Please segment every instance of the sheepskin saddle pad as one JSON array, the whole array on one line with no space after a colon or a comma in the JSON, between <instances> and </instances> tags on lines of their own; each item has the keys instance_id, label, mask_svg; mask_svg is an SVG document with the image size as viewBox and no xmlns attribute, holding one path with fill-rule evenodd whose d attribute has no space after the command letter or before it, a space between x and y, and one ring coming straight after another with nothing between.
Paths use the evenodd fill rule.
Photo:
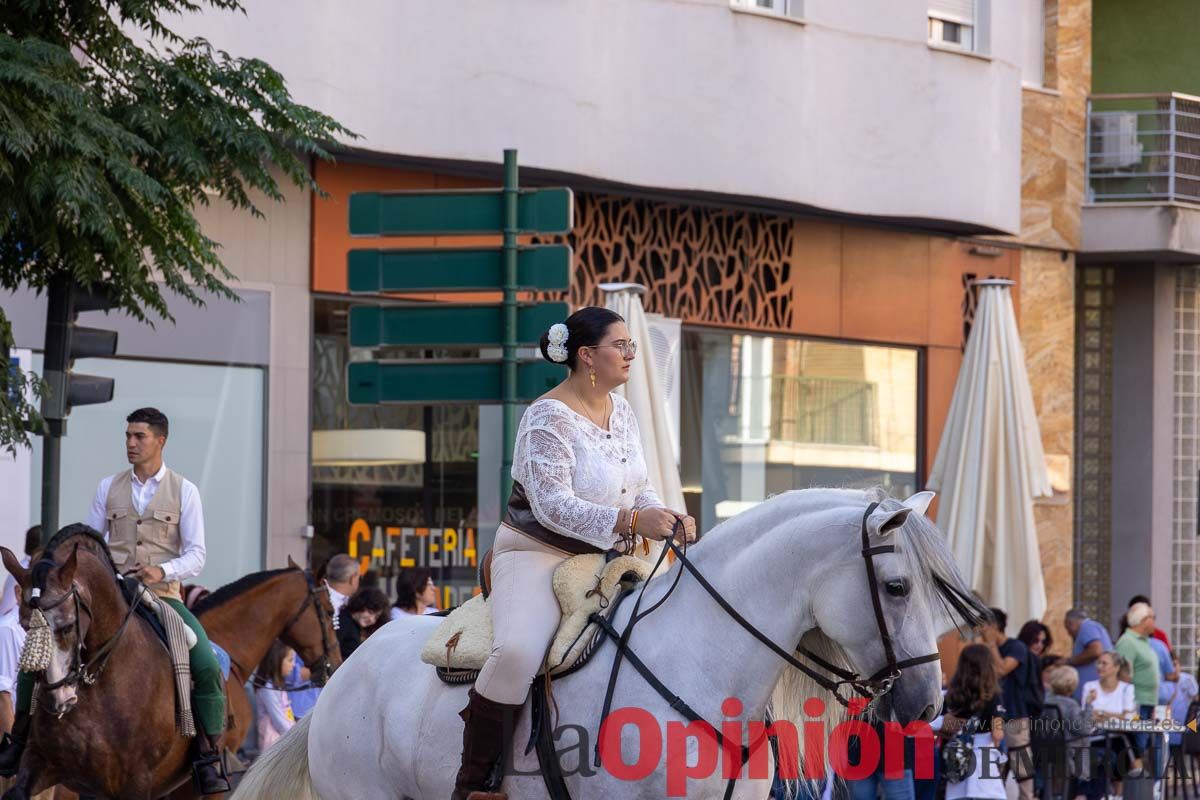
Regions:
<instances>
[{"instance_id":1,"label":"sheepskin saddle pad","mask_svg":"<svg viewBox=\"0 0 1200 800\"><path fill-rule=\"evenodd\" d=\"M600 629L588 620L593 613L607 614L622 591L647 579L653 567L653 563L631 556L621 556L606 562L604 554L585 554L571 557L558 566L553 575L553 586L563 616L541 673L548 671L553 675L570 669L586 651ZM490 606L484 596L480 593L448 614L426 642L420 656L425 663L447 670L480 670L491 651L493 634Z\"/></svg>"}]
</instances>

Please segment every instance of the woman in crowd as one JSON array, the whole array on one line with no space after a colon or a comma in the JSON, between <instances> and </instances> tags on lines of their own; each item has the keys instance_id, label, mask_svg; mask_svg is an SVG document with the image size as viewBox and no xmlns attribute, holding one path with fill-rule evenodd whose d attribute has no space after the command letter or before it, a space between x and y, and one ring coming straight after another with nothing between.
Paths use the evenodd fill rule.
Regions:
<instances>
[{"instance_id":1,"label":"woman in crowd","mask_svg":"<svg viewBox=\"0 0 1200 800\"><path fill-rule=\"evenodd\" d=\"M407 568L401 570L396 578L396 598L390 613L392 619L398 619L404 616L434 613L438 610L438 591L433 579L431 570L424 568Z\"/></svg>"},{"instance_id":2,"label":"woman in crowd","mask_svg":"<svg viewBox=\"0 0 1200 800\"><path fill-rule=\"evenodd\" d=\"M1092 722L1101 725L1110 720L1136 720L1138 712L1133 685L1120 677L1127 666L1125 659L1115 651L1107 651L1097 659L1096 663L1099 679L1086 682L1082 691L1084 710ZM1088 800L1098 800L1106 794L1107 780L1106 772L1111 769L1121 760L1131 758L1132 752L1128 739L1122 734L1108 734L1101 730L1091 736L1093 755L1092 762L1100 766L1095 775L1086 785L1085 792ZM1108 764L1104 764L1105 741L1107 737ZM1121 794L1120 783L1114 780L1114 792Z\"/></svg>"},{"instance_id":3,"label":"woman in crowd","mask_svg":"<svg viewBox=\"0 0 1200 800\"><path fill-rule=\"evenodd\" d=\"M1044 659L1048 657L1053 641L1049 628L1038 620L1029 620L1023 625L1018 634L1017 639L1025 644L1032 661L1032 665L1037 676L1036 686L1041 687L1043 683Z\"/></svg>"},{"instance_id":4,"label":"woman in crowd","mask_svg":"<svg viewBox=\"0 0 1200 800\"><path fill-rule=\"evenodd\" d=\"M258 751L263 752L295 725L295 720L288 693L281 688L286 685L285 678L293 671L295 652L276 639L256 671L264 685L256 689L255 695L257 710Z\"/></svg>"},{"instance_id":5,"label":"woman in crowd","mask_svg":"<svg viewBox=\"0 0 1200 800\"><path fill-rule=\"evenodd\" d=\"M382 590L372 587L358 590L347 602L339 614L339 621L337 632L339 645L344 659L348 658L360 644L383 625L391 620L389 613L390 602Z\"/></svg>"},{"instance_id":6,"label":"woman in crowd","mask_svg":"<svg viewBox=\"0 0 1200 800\"><path fill-rule=\"evenodd\" d=\"M504 726L521 708L562 616L552 586L553 570L572 554L599 553L618 547L628 553L641 545L639 539L660 540L676 534L682 540L695 539L695 521L683 512L666 510L649 481L637 421L628 402L613 391L627 382L637 349L623 318L606 308L583 307L544 333L539 346L544 358L570 370L565 380L527 407L517 431L512 469L513 486L504 518L496 534L492 564L492 591L488 598L493 618L494 646L477 679L464 711L463 755L452 798L456 800L496 800L501 797L492 778L506 739Z\"/></svg>"},{"instance_id":7,"label":"woman in crowd","mask_svg":"<svg viewBox=\"0 0 1200 800\"><path fill-rule=\"evenodd\" d=\"M1084 704L1094 722L1101 722L1112 719L1136 719L1138 708L1135 702L1133 685L1120 679L1120 674L1125 668L1125 659L1115 651L1109 651L1102 654L1097 660L1098 680L1089 681L1084 685L1083 692Z\"/></svg>"},{"instance_id":8,"label":"woman in crowd","mask_svg":"<svg viewBox=\"0 0 1200 800\"><path fill-rule=\"evenodd\" d=\"M973 751L973 771L957 781L947 781L945 800L1006 800L1004 782L1000 776L1000 765L1006 760L999 749L1004 737L1003 710L999 683L990 650L986 645L972 644L963 649L945 698L945 714L942 726L942 736L949 739L959 739ZM962 745L958 742L943 745L944 759Z\"/></svg>"},{"instance_id":9,"label":"woman in crowd","mask_svg":"<svg viewBox=\"0 0 1200 800\"><path fill-rule=\"evenodd\" d=\"M1040 659L1050 650L1053 640L1049 628L1038 620L1029 620L1021 628L1017 638L1024 643L1029 651Z\"/></svg>"},{"instance_id":10,"label":"woman in crowd","mask_svg":"<svg viewBox=\"0 0 1200 800\"><path fill-rule=\"evenodd\" d=\"M1073 697L1078 685L1078 671L1073 667L1063 664L1047 668L1044 676L1051 690L1046 697L1045 706L1057 708L1063 725L1063 731L1067 746L1067 763L1070 779L1066 797L1078 800L1083 797L1084 780L1090 770L1089 747L1089 737L1092 731L1092 722L1087 713Z\"/></svg>"}]
</instances>

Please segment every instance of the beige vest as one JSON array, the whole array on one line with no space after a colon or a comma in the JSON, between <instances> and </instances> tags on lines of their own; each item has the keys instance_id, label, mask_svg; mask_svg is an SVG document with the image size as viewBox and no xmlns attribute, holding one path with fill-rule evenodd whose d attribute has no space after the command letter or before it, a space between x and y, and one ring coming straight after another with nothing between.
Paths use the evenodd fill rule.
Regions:
<instances>
[{"instance_id":1,"label":"beige vest","mask_svg":"<svg viewBox=\"0 0 1200 800\"><path fill-rule=\"evenodd\" d=\"M123 573L137 564L158 566L181 556L182 540L179 526L181 515L182 477L168 468L143 513L139 515L132 501L132 469L114 476L108 492L106 506L110 549L117 568ZM148 587L158 596L183 600L179 581L169 581Z\"/></svg>"}]
</instances>

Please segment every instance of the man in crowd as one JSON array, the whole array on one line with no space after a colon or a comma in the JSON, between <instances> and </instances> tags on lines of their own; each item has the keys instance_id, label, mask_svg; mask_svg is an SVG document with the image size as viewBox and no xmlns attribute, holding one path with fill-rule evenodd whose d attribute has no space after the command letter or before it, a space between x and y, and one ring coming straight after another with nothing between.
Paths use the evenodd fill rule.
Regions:
<instances>
[{"instance_id":1,"label":"man in crowd","mask_svg":"<svg viewBox=\"0 0 1200 800\"><path fill-rule=\"evenodd\" d=\"M1161 642L1166 648L1169 653L1172 650L1170 641L1166 632L1156 626L1152 632L1149 638ZM1144 595L1139 594L1133 596L1129 601L1127 609L1131 609L1135 604L1142 603L1149 606L1153 605L1148 597Z\"/></svg>"},{"instance_id":2,"label":"man in crowd","mask_svg":"<svg viewBox=\"0 0 1200 800\"><path fill-rule=\"evenodd\" d=\"M1077 670L1079 677L1078 686L1074 695L1077 702L1081 701L1083 686L1090 681L1098 680L1096 661L1103 653L1113 649L1113 644L1107 629L1098 622L1088 618L1086 613L1079 609L1070 609L1065 616L1064 626L1074 641L1072 654L1066 661Z\"/></svg>"},{"instance_id":3,"label":"man in crowd","mask_svg":"<svg viewBox=\"0 0 1200 800\"><path fill-rule=\"evenodd\" d=\"M329 589L333 610L333 619L343 660L348 658L361 640L361 630L351 614L347 613L345 606L349 600L359 589L361 578L358 562L347 554L337 554L330 559L325 570L325 581Z\"/></svg>"},{"instance_id":4,"label":"man in crowd","mask_svg":"<svg viewBox=\"0 0 1200 800\"><path fill-rule=\"evenodd\" d=\"M1160 676L1160 662L1149 642L1155 628L1155 616L1152 608L1146 603L1136 603L1127 613L1128 627L1116 643L1116 651L1130 664L1135 695L1135 701L1139 707L1140 719L1152 719L1154 706L1157 702Z\"/></svg>"},{"instance_id":5,"label":"man in crowd","mask_svg":"<svg viewBox=\"0 0 1200 800\"><path fill-rule=\"evenodd\" d=\"M1128 626L1116 643L1116 650L1130 665L1134 693L1140 719L1152 719L1158 696L1161 669L1159 659L1149 641L1155 629L1155 616L1152 608L1147 603L1135 603L1126 614ZM1139 758L1143 758L1149 739L1148 734L1139 732L1133 735L1134 748Z\"/></svg>"},{"instance_id":6,"label":"man in crowd","mask_svg":"<svg viewBox=\"0 0 1200 800\"><path fill-rule=\"evenodd\" d=\"M325 582L328 588L333 609L333 616L336 621L345 604L358 590L361 578L358 562L349 555L342 553L333 556L326 565L325 572Z\"/></svg>"},{"instance_id":7,"label":"man in crowd","mask_svg":"<svg viewBox=\"0 0 1200 800\"><path fill-rule=\"evenodd\" d=\"M1010 767L1014 773L1022 800L1034 800L1034 775L1032 754L1029 748L1031 731L1030 712L1027 699L1040 690L1040 679L1026 646L1019 639L1009 638L1006 633L1007 615L1001 609L991 608L992 620L983 627L983 642L990 647L997 674L1001 681L1001 692L1005 715L1005 735Z\"/></svg>"},{"instance_id":8,"label":"man in crowd","mask_svg":"<svg viewBox=\"0 0 1200 800\"><path fill-rule=\"evenodd\" d=\"M24 645L26 633L19 620L20 587L14 582L7 589L7 594L12 602L6 603L4 612L0 612L0 732L7 733L11 731L15 717L15 691L20 655Z\"/></svg>"}]
</instances>

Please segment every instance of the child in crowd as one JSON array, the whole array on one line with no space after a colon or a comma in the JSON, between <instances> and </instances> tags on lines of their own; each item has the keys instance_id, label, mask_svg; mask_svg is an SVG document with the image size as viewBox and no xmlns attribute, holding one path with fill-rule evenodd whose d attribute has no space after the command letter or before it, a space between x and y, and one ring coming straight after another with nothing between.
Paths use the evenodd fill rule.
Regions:
<instances>
[{"instance_id":1,"label":"child in crowd","mask_svg":"<svg viewBox=\"0 0 1200 800\"><path fill-rule=\"evenodd\" d=\"M942 735L950 740L943 747L943 764L947 778L945 800L1007 800L1001 768L1006 759L1000 748L1004 737L1003 716L999 683L989 647L973 644L964 648L946 695ZM966 747L971 751L968 757Z\"/></svg>"},{"instance_id":2,"label":"child in crowd","mask_svg":"<svg viewBox=\"0 0 1200 800\"><path fill-rule=\"evenodd\" d=\"M294 666L295 652L276 639L259 667L258 675L266 684L256 690L258 744L259 752L264 752L296 723L287 692L280 688L286 685L285 678L290 675Z\"/></svg>"}]
</instances>

